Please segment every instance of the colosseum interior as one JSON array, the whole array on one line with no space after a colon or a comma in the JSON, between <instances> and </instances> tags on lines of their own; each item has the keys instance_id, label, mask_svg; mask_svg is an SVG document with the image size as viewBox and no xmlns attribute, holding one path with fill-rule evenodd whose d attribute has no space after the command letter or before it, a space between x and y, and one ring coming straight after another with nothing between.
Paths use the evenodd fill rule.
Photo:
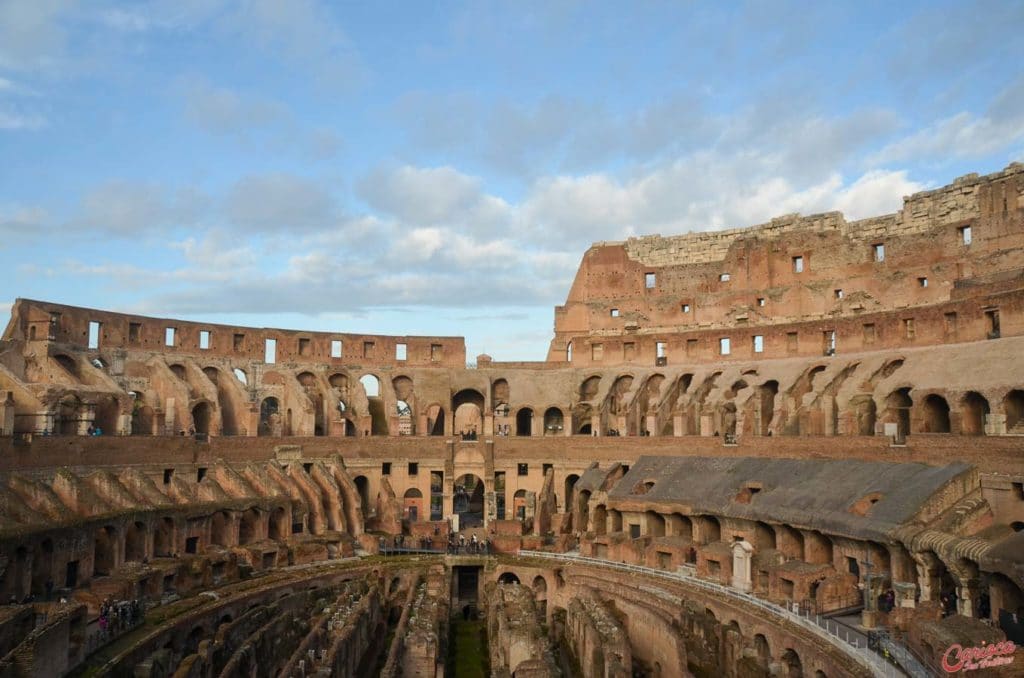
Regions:
<instances>
[{"instance_id":1,"label":"colosseum interior","mask_svg":"<svg viewBox=\"0 0 1024 678\"><path fill-rule=\"evenodd\" d=\"M565 303L554 310L554 336L545 362L502 362L481 354L470 364L460 337L376 336L228 326L152 318L19 298L0 343L0 584L0 676L459 676L630 676L942 676L944 669L985 665L976 675L1024 674L1024 575L1024 164L994 174L964 176L939 189L908 196L900 212L850 223L839 213L788 215L746 229L596 243L585 253Z\"/></svg>"}]
</instances>

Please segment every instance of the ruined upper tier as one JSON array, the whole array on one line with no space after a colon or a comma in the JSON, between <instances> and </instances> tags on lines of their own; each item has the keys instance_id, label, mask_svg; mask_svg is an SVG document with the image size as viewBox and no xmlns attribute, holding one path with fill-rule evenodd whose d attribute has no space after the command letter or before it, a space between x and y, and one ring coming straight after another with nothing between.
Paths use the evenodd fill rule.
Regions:
<instances>
[{"instance_id":1,"label":"ruined upper tier","mask_svg":"<svg viewBox=\"0 0 1024 678\"><path fill-rule=\"evenodd\" d=\"M1024 165L1015 162L1000 173L962 176L950 185L904 198L904 207L899 213L849 222L838 211L809 216L787 215L755 227L663 237L657 235L594 244L585 254L565 304L555 308L555 332L547 360L578 365L667 364L858 351L966 341L1021 334L1021 293L1024 287Z\"/></svg>"}]
</instances>

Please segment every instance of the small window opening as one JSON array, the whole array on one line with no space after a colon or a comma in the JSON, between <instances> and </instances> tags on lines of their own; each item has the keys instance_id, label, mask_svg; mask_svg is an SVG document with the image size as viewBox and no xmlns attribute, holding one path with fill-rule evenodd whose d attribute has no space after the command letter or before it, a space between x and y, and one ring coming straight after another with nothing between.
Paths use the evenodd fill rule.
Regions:
<instances>
[{"instance_id":1,"label":"small window opening","mask_svg":"<svg viewBox=\"0 0 1024 678\"><path fill-rule=\"evenodd\" d=\"M958 229L959 231L961 243L964 245L970 245L972 242L972 226L965 226Z\"/></svg>"},{"instance_id":2,"label":"small window opening","mask_svg":"<svg viewBox=\"0 0 1024 678\"><path fill-rule=\"evenodd\" d=\"M546 476L548 471L553 469L553 464L550 463L546 463L542 465L542 474L545 478Z\"/></svg>"},{"instance_id":3,"label":"small window opening","mask_svg":"<svg viewBox=\"0 0 1024 678\"><path fill-rule=\"evenodd\" d=\"M944 313L945 325L945 330L946 334L955 334L957 330L957 313L955 312Z\"/></svg>"},{"instance_id":4,"label":"small window opening","mask_svg":"<svg viewBox=\"0 0 1024 678\"><path fill-rule=\"evenodd\" d=\"M188 554L196 554L198 549L198 537L186 537L185 552Z\"/></svg>"},{"instance_id":5,"label":"small window opening","mask_svg":"<svg viewBox=\"0 0 1024 678\"><path fill-rule=\"evenodd\" d=\"M311 355L311 340L308 338L298 338L298 352L300 356L307 356Z\"/></svg>"},{"instance_id":6,"label":"small window opening","mask_svg":"<svg viewBox=\"0 0 1024 678\"><path fill-rule=\"evenodd\" d=\"M375 342L371 341L365 341L363 344L363 357L366 358L372 357L374 350L375 346Z\"/></svg>"},{"instance_id":7,"label":"small window opening","mask_svg":"<svg viewBox=\"0 0 1024 678\"><path fill-rule=\"evenodd\" d=\"M923 288L927 288L928 286L928 278L926 277L918 277L917 279L919 287Z\"/></svg>"},{"instance_id":8,"label":"small window opening","mask_svg":"<svg viewBox=\"0 0 1024 678\"><path fill-rule=\"evenodd\" d=\"M876 329L874 323L867 323L863 325L863 339L865 344L873 344L876 338Z\"/></svg>"},{"instance_id":9,"label":"small window opening","mask_svg":"<svg viewBox=\"0 0 1024 678\"><path fill-rule=\"evenodd\" d=\"M408 476L418 476L418 462L408 462Z\"/></svg>"},{"instance_id":10,"label":"small window opening","mask_svg":"<svg viewBox=\"0 0 1024 678\"><path fill-rule=\"evenodd\" d=\"M618 308L613 308L611 309L610 310L610 317L616 318L620 316L620 312Z\"/></svg>"},{"instance_id":11,"label":"small window opening","mask_svg":"<svg viewBox=\"0 0 1024 678\"><path fill-rule=\"evenodd\" d=\"M343 345L341 340L331 340L330 356L333 358L341 358Z\"/></svg>"},{"instance_id":12,"label":"small window opening","mask_svg":"<svg viewBox=\"0 0 1024 678\"><path fill-rule=\"evenodd\" d=\"M984 311L988 326L987 338L992 339L1001 337L1000 320L998 308Z\"/></svg>"},{"instance_id":13,"label":"small window opening","mask_svg":"<svg viewBox=\"0 0 1024 678\"><path fill-rule=\"evenodd\" d=\"M827 330L823 332L823 342L824 354L830 356L835 355L836 349L836 330Z\"/></svg>"},{"instance_id":14,"label":"small window opening","mask_svg":"<svg viewBox=\"0 0 1024 678\"><path fill-rule=\"evenodd\" d=\"M166 327L165 330L165 345L171 347L175 346L176 336L176 328L172 327Z\"/></svg>"},{"instance_id":15,"label":"small window opening","mask_svg":"<svg viewBox=\"0 0 1024 678\"><path fill-rule=\"evenodd\" d=\"M265 339L265 363L270 364L274 364L276 361L276 339Z\"/></svg>"},{"instance_id":16,"label":"small window opening","mask_svg":"<svg viewBox=\"0 0 1024 678\"><path fill-rule=\"evenodd\" d=\"M205 330L201 330L199 338L199 348L202 350L208 350L210 347L210 331Z\"/></svg>"},{"instance_id":17,"label":"small window opening","mask_svg":"<svg viewBox=\"0 0 1024 678\"><path fill-rule=\"evenodd\" d=\"M796 273L802 273L804 270L804 260L802 256L796 256L792 258L793 270Z\"/></svg>"},{"instance_id":18,"label":"small window opening","mask_svg":"<svg viewBox=\"0 0 1024 678\"><path fill-rule=\"evenodd\" d=\"M207 472L207 467L199 467L197 470L197 482L201 482L206 476Z\"/></svg>"},{"instance_id":19,"label":"small window opening","mask_svg":"<svg viewBox=\"0 0 1024 678\"><path fill-rule=\"evenodd\" d=\"M764 307L766 304L766 299L762 297L761 298L757 298L757 306L760 307Z\"/></svg>"},{"instance_id":20,"label":"small window opening","mask_svg":"<svg viewBox=\"0 0 1024 678\"><path fill-rule=\"evenodd\" d=\"M307 463L303 463L303 468L305 472L305 473L310 474L313 468L313 464L308 462Z\"/></svg>"},{"instance_id":21,"label":"small window opening","mask_svg":"<svg viewBox=\"0 0 1024 678\"><path fill-rule=\"evenodd\" d=\"M392 466L391 462L382 462L381 470L381 474L387 476L391 475L391 466Z\"/></svg>"},{"instance_id":22,"label":"small window opening","mask_svg":"<svg viewBox=\"0 0 1024 678\"><path fill-rule=\"evenodd\" d=\"M656 274L652 272L646 272L645 275L645 286L647 289L651 289L655 288L656 284Z\"/></svg>"},{"instance_id":23,"label":"small window opening","mask_svg":"<svg viewBox=\"0 0 1024 678\"><path fill-rule=\"evenodd\" d=\"M443 346L440 344L431 344L431 362L438 362L442 360L443 354Z\"/></svg>"},{"instance_id":24,"label":"small window opening","mask_svg":"<svg viewBox=\"0 0 1024 678\"><path fill-rule=\"evenodd\" d=\"M129 323L129 334L128 339L130 343L136 344L140 342L141 328L141 323Z\"/></svg>"},{"instance_id":25,"label":"small window opening","mask_svg":"<svg viewBox=\"0 0 1024 678\"><path fill-rule=\"evenodd\" d=\"M721 273L719 277L719 281L722 282L728 282L732 279L730 273Z\"/></svg>"},{"instance_id":26,"label":"small window opening","mask_svg":"<svg viewBox=\"0 0 1024 678\"><path fill-rule=\"evenodd\" d=\"M397 343L396 348L395 359L398 361L407 361L407 344L403 343Z\"/></svg>"},{"instance_id":27,"label":"small window opening","mask_svg":"<svg viewBox=\"0 0 1024 678\"><path fill-rule=\"evenodd\" d=\"M729 355L731 352L731 342L730 338L720 338L720 355Z\"/></svg>"},{"instance_id":28,"label":"small window opening","mask_svg":"<svg viewBox=\"0 0 1024 678\"><path fill-rule=\"evenodd\" d=\"M528 476L529 472L529 467L528 463L518 463L517 466L517 476Z\"/></svg>"},{"instance_id":29,"label":"small window opening","mask_svg":"<svg viewBox=\"0 0 1024 678\"><path fill-rule=\"evenodd\" d=\"M885 245L882 243L877 243L872 246L873 258L875 262L883 262L885 259Z\"/></svg>"},{"instance_id":30,"label":"small window opening","mask_svg":"<svg viewBox=\"0 0 1024 678\"><path fill-rule=\"evenodd\" d=\"M834 296L837 300L839 299L843 299L844 297L844 291L841 289L835 289L834 292Z\"/></svg>"},{"instance_id":31,"label":"small window opening","mask_svg":"<svg viewBox=\"0 0 1024 678\"><path fill-rule=\"evenodd\" d=\"M681 307L681 312L685 314L687 314L691 312L691 305L686 303L683 303Z\"/></svg>"},{"instance_id":32,"label":"small window opening","mask_svg":"<svg viewBox=\"0 0 1024 678\"><path fill-rule=\"evenodd\" d=\"M667 343L660 341L656 343L656 357L661 358L667 357Z\"/></svg>"},{"instance_id":33,"label":"small window opening","mask_svg":"<svg viewBox=\"0 0 1024 678\"><path fill-rule=\"evenodd\" d=\"M168 486L171 482L173 477L174 470L173 467L168 469L164 469L163 474L163 484Z\"/></svg>"},{"instance_id":34,"label":"small window opening","mask_svg":"<svg viewBox=\"0 0 1024 678\"><path fill-rule=\"evenodd\" d=\"M244 347L244 341L245 335L240 333L233 334L233 350L236 352L241 352Z\"/></svg>"},{"instance_id":35,"label":"small window opening","mask_svg":"<svg viewBox=\"0 0 1024 678\"><path fill-rule=\"evenodd\" d=\"M764 339L763 335L754 335L753 340L753 349L754 353L763 353L764 347Z\"/></svg>"},{"instance_id":36,"label":"small window opening","mask_svg":"<svg viewBox=\"0 0 1024 678\"><path fill-rule=\"evenodd\" d=\"M101 323L97 321L90 321L88 328L88 349L99 349Z\"/></svg>"}]
</instances>

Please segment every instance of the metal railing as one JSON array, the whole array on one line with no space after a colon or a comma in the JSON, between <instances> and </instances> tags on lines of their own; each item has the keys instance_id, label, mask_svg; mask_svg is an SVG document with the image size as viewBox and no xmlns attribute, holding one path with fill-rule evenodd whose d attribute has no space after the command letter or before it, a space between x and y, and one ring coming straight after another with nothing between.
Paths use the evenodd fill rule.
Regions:
<instances>
[{"instance_id":1,"label":"metal railing","mask_svg":"<svg viewBox=\"0 0 1024 678\"><path fill-rule=\"evenodd\" d=\"M887 662L867 647L866 638L833 621L818 615L806 616L736 589L681 573L571 554L520 550L518 554L525 557L535 557L605 567L677 581L746 603L796 624L832 645L874 675L885 678L908 676L901 668Z\"/></svg>"}]
</instances>

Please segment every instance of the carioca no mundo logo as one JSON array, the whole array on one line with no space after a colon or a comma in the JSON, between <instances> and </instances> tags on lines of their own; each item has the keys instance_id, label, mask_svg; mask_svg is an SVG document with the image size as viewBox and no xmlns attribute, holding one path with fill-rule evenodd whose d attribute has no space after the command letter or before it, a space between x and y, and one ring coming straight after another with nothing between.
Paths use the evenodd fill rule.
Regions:
<instances>
[{"instance_id":1,"label":"carioca no mundo logo","mask_svg":"<svg viewBox=\"0 0 1024 678\"><path fill-rule=\"evenodd\" d=\"M965 647L959 644L953 644L944 652L941 662L943 670L948 673L955 673L995 667L1010 664L1014 659L1013 655L1016 650L1016 644L1011 641L1004 641L987 645L984 641L981 646L971 646Z\"/></svg>"}]
</instances>

